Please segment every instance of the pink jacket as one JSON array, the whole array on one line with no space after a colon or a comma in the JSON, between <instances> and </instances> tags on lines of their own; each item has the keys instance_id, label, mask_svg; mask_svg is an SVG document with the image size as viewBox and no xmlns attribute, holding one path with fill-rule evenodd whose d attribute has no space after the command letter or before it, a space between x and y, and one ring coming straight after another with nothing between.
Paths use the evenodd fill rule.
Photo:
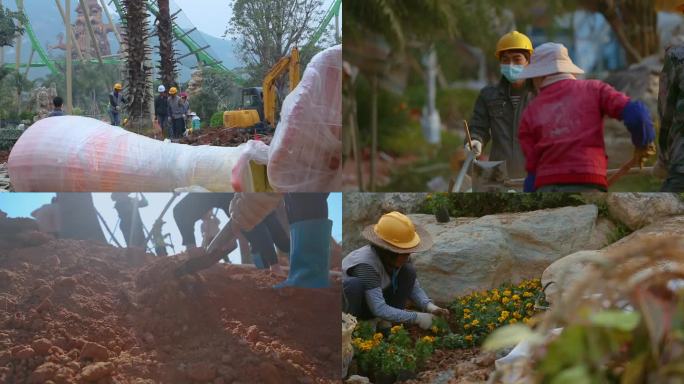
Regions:
<instances>
[{"instance_id":1,"label":"pink jacket","mask_svg":"<svg viewBox=\"0 0 684 384\"><path fill-rule=\"evenodd\" d=\"M629 100L627 96L617 91L608 84L595 80L562 80L541 89L536 98L530 102L523 114L518 135L521 147L526 159L526 172L536 174L535 186L537 189L546 185L563 184L592 184L607 187L607 156L605 152L603 116L622 120L622 113Z\"/></svg>"}]
</instances>

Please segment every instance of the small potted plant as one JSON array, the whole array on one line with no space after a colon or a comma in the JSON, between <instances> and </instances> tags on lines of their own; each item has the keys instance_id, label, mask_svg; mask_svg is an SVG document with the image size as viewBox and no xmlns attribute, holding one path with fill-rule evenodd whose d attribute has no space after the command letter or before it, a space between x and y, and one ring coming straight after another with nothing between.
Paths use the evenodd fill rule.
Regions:
<instances>
[{"instance_id":1,"label":"small potted plant","mask_svg":"<svg viewBox=\"0 0 684 384\"><path fill-rule=\"evenodd\" d=\"M442 223L446 223L450 221L449 212L449 198L447 193L436 193L428 196L428 205L431 209L435 216L437 222Z\"/></svg>"}]
</instances>

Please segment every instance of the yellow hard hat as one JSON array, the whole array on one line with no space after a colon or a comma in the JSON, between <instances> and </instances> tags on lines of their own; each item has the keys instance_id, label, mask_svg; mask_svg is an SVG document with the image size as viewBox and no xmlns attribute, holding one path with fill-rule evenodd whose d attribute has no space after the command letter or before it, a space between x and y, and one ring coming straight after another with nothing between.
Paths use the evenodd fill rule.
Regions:
<instances>
[{"instance_id":1,"label":"yellow hard hat","mask_svg":"<svg viewBox=\"0 0 684 384\"><path fill-rule=\"evenodd\" d=\"M512 50L523 50L528 51L531 55L534 50L531 40L525 35L517 31L513 31L505 35L498 41L496 49L496 57L500 60L501 53L505 51Z\"/></svg>"},{"instance_id":2,"label":"yellow hard hat","mask_svg":"<svg viewBox=\"0 0 684 384\"><path fill-rule=\"evenodd\" d=\"M376 235L386 242L399 248L405 249L412 248L418 245L421 240L415 228L413 222L406 216L396 211L383 215L373 229Z\"/></svg>"},{"instance_id":3,"label":"yellow hard hat","mask_svg":"<svg viewBox=\"0 0 684 384\"><path fill-rule=\"evenodd\" d=\"M122 89L122 85L120 83L116 83L114 86L115 91L116 90L120 90Z\"/></svg>"},{"instance_id":4,"label":"yellow hard hat","mask_svg":"<svg viewBox=\"0 0 684 384\"><path fill-rule=\"evenodd\" d=\"M169 91L170 96L171 95L173 95L177 94L177 88L175 87L171 87Z\"/></svg>"}]
</instances>

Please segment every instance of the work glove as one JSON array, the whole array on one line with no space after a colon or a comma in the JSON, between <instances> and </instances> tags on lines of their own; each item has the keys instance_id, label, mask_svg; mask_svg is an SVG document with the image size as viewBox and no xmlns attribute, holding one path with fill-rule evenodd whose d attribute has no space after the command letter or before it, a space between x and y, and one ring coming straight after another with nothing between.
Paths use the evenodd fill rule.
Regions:
<instances>
[{"instance_id":1,"label":"work glove","mask_svg":"<svg viewBox=\"0 0 684 384\"><path fill-rule=\"evenodd\" d=\"M230 205L229 210L232 228L237 229L247 232L251 230L258 224L265 219L266 216L276 209L283 199L283 195L278 193L235 193Z\"/></svg>"},{"instance_id":2,"label":"work glove","mask_svg":"<svg viewBox=\"0 0 684 384\"><path fill-rule=\"evenodd\" d=\"M630 101L624 108L622 114L622 118L625 125L628 129L631 135L633 145L638 148L646 147L647 146L654 142L656 135L655 131L649 110L643 102L639 101Z\"/></svg>"},{"instance_id":3,"label":"work glove","mask_svg":"<svg viewBox=\"0 0 684 384\"><path fill-rule=\"evenodd\" d=\"M450 313L447 309L442 308L430 302L426 307L426 311L436 316L448 318Z\"/></svg>"},{"instance_id":4,"label":"work glove","mask_svg":"<svg viewBox=\"0 0 684 384\"><path fill-rule=\"evenodd\" d=\"M472 152L474 153L475 157L479 157L482 153L483 146L482 142L481 142L477 140L473 140L471 141L472 147ZM465 146L465 150L467 151L471 151L470 144L466 142Z\"/></svg>"},{"instance_id":5,"label":"work glove","mask_svg":"<svg viewBox=\"0 0 684 384\"><path fill-rule=\"evenodd\" d=\"M434 317L434 315L429 313L417 312L416 315L415 324L416 324L422 329L427 330L431 328Z\"/></svg>"},{"instance_id":6,"label":"work glove","mask_svg":"<svg viewBox=\"0 0 684 384\"><path fill-rule=\"evenodd\" d=\"M656 155L656 147L654 143L650 143L650 144L644 147L639 148L635 148L634 154L634 158L642 170L646 162L651 157Z\"/></svg>"}]
</instances>

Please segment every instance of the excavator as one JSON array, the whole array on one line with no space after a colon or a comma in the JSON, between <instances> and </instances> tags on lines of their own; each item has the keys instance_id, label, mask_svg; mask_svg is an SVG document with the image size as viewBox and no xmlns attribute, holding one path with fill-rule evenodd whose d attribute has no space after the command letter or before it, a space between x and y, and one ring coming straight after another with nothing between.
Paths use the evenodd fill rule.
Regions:
<instances>
[{"instance_id":1,"label":"excavator","mask_svg":"<svg viewBox=\"0 0 684 384\"><path fill-rule=\"evenodd\" d=\"M300 72L300 57L298 48L294 47L289 56L282 57L269 71L263 80L262 87L243 88L242 93L241 108L238 110L224 112L223 119L224 127L239 129L255 130L258 132L266 132L275 128L277 122L276 120L277 98L278 92L275 83L285 72L289 72L289 92L292 92L299 83L301 75Z\"/></svg>"}]
</instances>

